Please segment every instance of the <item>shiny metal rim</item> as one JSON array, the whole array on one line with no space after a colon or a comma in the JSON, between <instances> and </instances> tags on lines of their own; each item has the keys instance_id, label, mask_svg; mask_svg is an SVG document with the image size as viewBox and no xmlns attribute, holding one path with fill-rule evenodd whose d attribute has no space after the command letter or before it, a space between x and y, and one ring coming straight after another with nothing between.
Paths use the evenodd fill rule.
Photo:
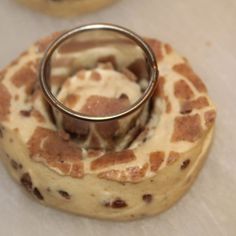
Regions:
<instances>
[{"instance_id":1,"label":"shiny metal rim","mask_svg":"<svg viewBox=\"0 0 236 236\"><path fill-rule=\"evenodd\" d=\"M50 44L45 53L42 59L41 64L39 70L39 78L42 90L48 102L53 106L63 113L67 115L76 119L92 122L103 122L121 118L126 116L134 112L138 109L152 96L157 84L158 78L158 72L156 59L154 54L150 47L143 41L143 39L133 32L123 27L111 24L105 24L92 24L80 26L73 29L63 34ZM77 34L82 33L88 31L92 31L94 30L104 30L117 32L122 34L126 36L137 43L137 45L141 47L145 54L147 59L147 65L149 66L150 76L149 85L140 99L126 110L120 113L113 115L101 117L91 116L85 115L81 113L72 110L65 106L60 102L57 99L52 93L48 84L48 72L50 68L50 61L52 56L55 51L63 42Z\"/></svg>"}]
</instances>

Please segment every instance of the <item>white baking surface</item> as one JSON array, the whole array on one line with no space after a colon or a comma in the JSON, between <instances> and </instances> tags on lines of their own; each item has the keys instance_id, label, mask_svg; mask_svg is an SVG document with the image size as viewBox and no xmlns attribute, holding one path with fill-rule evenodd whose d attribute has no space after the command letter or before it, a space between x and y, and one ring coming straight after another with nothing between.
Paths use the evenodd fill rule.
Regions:
<instances>
[{"instance_id":1,"label":"white baking surface","mask_svg":"<svg viewBox=\"0 0 236 236\"><path fill-rule=\"evenodd\" d=\"M208 87L211 96L214 100L218 108L217 127L214 142L208 159L199 177L189 192L182 198L180 202L166 212L158 216L128 223L117 223L93 220L68 214L42 206L32 200L14 183L0 162L0 236L46 236L50 235L63 236L98 236L102 235L117 236L151 236L155 235L162 236L201 236L236 235L236 94L235 90L236 82L236 0L124 0L109 8L93 14L68 20L61 20L49 17L36 13L18 5L12 0L1 0L0 13L0 67L4 66L35 40L54 31L73 27L81 24L95 22L110 22L126 26L142 35L159 38L172 44L175 48L189 59L193 67L204 80Z\"/></svg>"}]
</instances>

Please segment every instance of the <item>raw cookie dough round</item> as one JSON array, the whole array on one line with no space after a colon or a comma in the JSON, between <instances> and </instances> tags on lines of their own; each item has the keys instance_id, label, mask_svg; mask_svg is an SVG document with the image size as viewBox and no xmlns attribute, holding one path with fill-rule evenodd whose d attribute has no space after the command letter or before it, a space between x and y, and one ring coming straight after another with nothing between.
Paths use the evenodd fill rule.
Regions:
<instances>
[{"instance_id":1,"label":"raw cookie dough round","mask_svg":"<svg viewBox=\"0 0 236 236\"><path fill-rule=\"evenodd\" d=\"M17 182L41 203L73 213L96 218L116 220L128 220L156 214L166 210L178 200L192 184L203 164L212 139L216 114L215 108L207 93L207 89L201 79L194 73L186 59L174 51L170 45L151 39L145 39L153 49L158 59L158 65L160 74L159 83L153 99L153 106L144 130L135 138L128 148L120 151L107 152L81 149L70 134L59 130L51 118L51 114L39 88L37 77L37 70L39 62L47 45L56 36L54 35L36 43L0 73L0 144L4 154L1 157L9 172ZM66 68L69 58L82 52L84 57L91 55L90 50L94 50L92 54L99 61L102 46L96 53L93 48L86 47L78 52L72 52L70 46L60 51L60 57L57 66ZM138 73L139 61L132 62L127 57L125 62L132 73ZM113 73L113 67L105 67L98 72L102 79L105 73ZM118 51L111 50L111 59L122 60L118 55ZM97 142L101 144L106 141L103 137L103 132L99 132ZM64 76L57 74L54 78L54 86Z\"/></svg>"},{"instance_id":2,"label":"raw cookie dough round","mask_svg":"<svg viewBox=\"0 0 236 236\"><path fill-rule=\"evenodd\" d=\"M48 14L61 17L72 16L78 15L97 10L101 8L109 5L116 1L117 0L58 0L16 0L19 2L36 10L38 10Z\"/></svg>"}]
</instances>

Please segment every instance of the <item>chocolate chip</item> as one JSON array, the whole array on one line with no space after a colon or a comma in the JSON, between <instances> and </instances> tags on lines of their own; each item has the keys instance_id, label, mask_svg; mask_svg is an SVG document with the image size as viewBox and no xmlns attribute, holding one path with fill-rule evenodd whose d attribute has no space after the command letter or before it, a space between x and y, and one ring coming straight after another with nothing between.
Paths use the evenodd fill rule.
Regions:
<instances>
[{"instance_id":1,"label":"chocolate chip","mask_svg":"<svg viewBox=\"0 0 236 236\"><path fill-rule=\"evenodd\" d=\"M181 166L182 171L183 170L187 168L190 163L190 160L188 159L184 161L183 162Z\"/></svg>"},{"instance_id":2,"label":"chocolate chip","mask_svg":"<svg viewBox=\"0 0 236 236\"><path fill-rule=\"evenodd\" d=\"M119 99L129 99L128 95L124 93L122 93L119 97Z\"/></svg>"},{"instance_id":3,"label":"chocolate chip","mask_svg":"<svg viewBox=\"0 0 236 236\"><path fill-rule=\"evenodd\" d=\"M143 202L144 200L147 204L148 203L152 202L153 198L154 197L150 194L145 194L142 196Z\"/></svg>"},{"instance_id":4,"label":"chocolate chip","mask_svg":"<svg viewBox=\"0 0 236 236\"><path fill-rule=\"evenodd\" d=\"M118 199L115 200L111 202L105 202L105 204L103 204L107 207L116 208L122 208L127 207L127 203L123 200L118 198Z\"/></svg>"},{"instance_id":5,"label":"chocolate chip","mask_svg":"<svg viewBox=\"0 0 236 236\"><path fill-rule=\"evenodd\" d=\"M58 191L61 196L64 197L64 198L69 200L71 197L66 191L60 190Z\"/></svg>"},{"instance_id":6,"label":"chocolate chip","mask_svg":"<svg viewBox=\"0 0 236 236\"><path fill-rule=\"evenodd\" d=\"M18 169L22 169L23 168L22 164L19 163L12 159L10 162L12 167L16 170Z\"/></svg>"},{"instance_id":7,"label":"chocolate chip","mask_svg":"<svg viewBox=\"0 0 236 236\"><path fill-rule=\"evenodd\" d=\"M0 130L0 138L3 138L3 133L1 127Z\"/></svg>"},{"instance_id":8,"label":"chocolate chip","mask_svg":"<svg viewBox=\"0 0 236 236\"><path fill-rule=\"evenodd\" d=\"M12 168L13 166L13 169L17 170L19 166L18 167L18 163L14 160L13 159L10 161Z\"/></svg>"},{"instance_id":9,"label":"chocolate chip","mask_svg":"<svg viewBox=\"0 0 236 236\"><path fill-rule=\"evenodd\" d=\"M24 186L27 191L31 192L32 190L32 181L30 175L27 173L26 173L22 175L21 180L20 180L22 185Z\"/></svg>"},{"instance_id":10,"label":"chocolate chip","mask_svg":"<svg viewBox=\"0 0 236 236\"><path fill-rule=\"evenodd\" d=\"M20 114L25 117L29 117L31 114L31 110L22 110L21 109Z\"/></svg>"},{"instance_id":11,"label":"chocolate chip","mask_svg":"<svg viewBox=\"0 0 236 236\"><path fill-rule=\"evenodd\" d=\"M44 200L44 198L38 189L39 188L34 188L33 193L39 200Z\"/></svg>"}]
</instances>

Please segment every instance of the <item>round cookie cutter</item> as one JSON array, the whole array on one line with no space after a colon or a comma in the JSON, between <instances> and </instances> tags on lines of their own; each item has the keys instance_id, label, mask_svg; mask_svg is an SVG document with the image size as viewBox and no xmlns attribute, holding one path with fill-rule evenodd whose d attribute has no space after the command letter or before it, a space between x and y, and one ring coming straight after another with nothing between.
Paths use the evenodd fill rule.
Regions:
<instances>
[{"instance_id":1,"label":"round cookie cutter","mask_svg":"<svg viewBox=\"0 0 236 236\"><path fill-rule=\"evenodd\" d=\"M79 26L63 34L59 37L53 42L51 44L46 51L42 60L41 65L39 71L39 78L42 90L48 102L55 108L67 116L81 121L96 122L104 122L122 118L131 114L136 111L144 105L152 96L157 85L158 77L158 72L156 59L154 54L151 48L146 44L142 38L135 33L123 27L111 24L89 24L87 25ZM86 32L93 31L96 30L101 30L117 32L135 42L143 51L146 58L147 70L149 73L149 81L148 85L143 94L139 99L126 110L119 113L106 116L91 116L80 113L72 110L61 103L51 91L49 83L48 84L49 79L50 61L53 54L63 42L81 33Z\"/></svg>"},{"instance_id":2,"label":"round cookie cutter","mask_svg":"<svg viewBox=\"0 0 236 236\"><path fill-rule=\"evenodd\" d=\"M129 146L140 131L143 130L148 117L147 109L149 109L149 101L156 88L158 77L158 72L156 60L154 54L148 45L136 34L129 30L119 26L108 24L91 24L78 27L63 34L52 43L48 48L42 60L39 75L41 86L44 94L49 104L51 104L57 126L72 134L79 141L78 144L85 149L99 149L101 148L109 151L114 150L121 150ZM86 33L82 36L83 41L79 40L79 48L83 43L84 37L88 31L88 33L94 32L84 41L88 44L89 40L95 38L95 45L99 44L100 37L107 40L107 34L119 40L124 38L128 43L128 48L124 49L127 45L122 44L122 47L115 49L121 52L126 52L125 56L125 60L131 55L132 60L137 58L133 55L140 57L140 52L143 57L142 61L145 65L141 67L141 71L146 73L139 78L145 85L143 86L141 82L139 82L140 88L143 92L141 96L132 104L128 108L114 114L109 114L105 116L92 116L75 111L63 105L51 91L50 80L50 75L52 68L50 67L54 52L60 52L59 48L66 40L70 40L79 35L81 37L82 33ZM93 137L97 137L99 132L102 136L98 139L104 139L102 143L95 141ZM107 51L103 47L102 52ZM97 54L92 54L92 58ZM133 49L137 50L135 54ZM72 64L72 67L68 69L74 69ZM74 54L76 50L72 50Z\"/></svg>"}]
</instances>

